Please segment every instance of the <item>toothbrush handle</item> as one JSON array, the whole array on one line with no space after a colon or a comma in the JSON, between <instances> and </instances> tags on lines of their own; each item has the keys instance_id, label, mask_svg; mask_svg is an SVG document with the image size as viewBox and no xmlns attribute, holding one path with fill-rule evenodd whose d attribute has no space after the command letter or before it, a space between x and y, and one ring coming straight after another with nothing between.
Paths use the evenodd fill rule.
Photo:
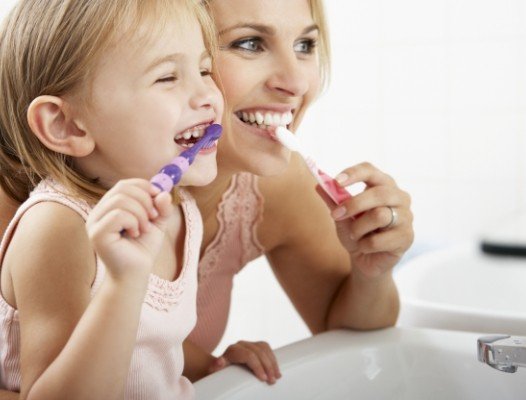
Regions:
<instances>
[{"instance_id":1,"label":"toothbrush handle","mask_svg":"<svg viewBox=\"0 0 526 400\"><path fill-rule=\"evenodd\" d=\"M182 152L182 153L171 161L171 163L165 166L151 179L151 183L156 186L162 191L170 192L174 186L178 184L182 176L193 162L198 152L204 147L208 147L221 136L222 130L222 126L218 124L211 124L206 130L202 138L191 148Z\"/></svg>"},{"instance_id":2,"label":"toothbrush handle","mask_svg":"<svg viewBox=\"0 0 526 400\"><path fill-rule=\"evenodd\" d=\"M322 179L324 183L322 186L325 192L329 195L336 205L339 205L345 201L351 198L351 195L346 189L342 188L336 180L325 173L322 170L318 169L318 174Z\"/></svg>"},{"instance_id":3,"label":"toothbrush handle","mask_svg":"<svg viewBox=\"0 0 526 400\"><path fill-rule=\"evenodd\" d=\"M309 169L318 182L320 186L324 191L333 201L336 205L340 205L343 202L351 198L351 194L345 189L340 186L337 181L317 167L316 163L312 158L308 156L304 158Z\"/></svg>"}]
</instances>

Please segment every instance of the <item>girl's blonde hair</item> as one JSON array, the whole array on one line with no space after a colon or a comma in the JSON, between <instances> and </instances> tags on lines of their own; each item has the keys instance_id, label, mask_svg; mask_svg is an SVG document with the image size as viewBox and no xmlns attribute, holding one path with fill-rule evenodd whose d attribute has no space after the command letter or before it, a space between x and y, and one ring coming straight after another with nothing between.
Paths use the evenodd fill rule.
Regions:
<instances>
[{"instance_id":1,"label":"girl's blonde hair","mask_svg":"<svg viewBox=\"0 0 526 400\"><path fill-rule=\"evenodd\" d=\"M56 179L74 193L90 200L97 200L105 192L97 183L83 176L76 170L70 157L52 151L45 147L31 131L27 119L27 109L35 98L42 95L63 96L67 94L77 94L86 101L85 92L78 92L89 87L90 76L103 52L111 46L134 37L140 32L140 39L148 39L161 32L170 24L177 23L183 24L196 18L201 26L206 47L214 56L216 36L209 16L198 0L20 0L4 21L0 33L0 185L9 196L19 202L24 201L38 182L47 177Z\"/></svg>"}]
</instances>

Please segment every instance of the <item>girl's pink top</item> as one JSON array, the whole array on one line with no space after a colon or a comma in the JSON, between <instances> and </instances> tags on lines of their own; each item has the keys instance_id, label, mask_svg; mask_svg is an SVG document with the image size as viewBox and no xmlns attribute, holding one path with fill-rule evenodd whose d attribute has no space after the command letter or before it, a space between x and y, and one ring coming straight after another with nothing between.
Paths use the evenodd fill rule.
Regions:
<instances>
[{"instance_id":1,"label":"girl's pink top","mask_svg":"<svg viewBox=\"0 0 526 400\"><path fill-rule=\"evenodd\" d=\"M263 198L258 189L256 176L246 173L241 173L233 177L230 187L224 194L218 208L217 219L220 226L216 236L206 249L199 263L199 282L197 300L197 325L189 337L191 341L210 353L216 348L224 333L228 319L231 297L234 276L249 262L263 254L264 250L257 238L257 227L263 216Z\"/></svg>"},{"instance_id":2,"label":"girl's pink top","mask_svg":"<svg viewBox=\"0 0 526 400\"><path fill-rule=\"evenodd\" d=\"M174 281L167 281L151 273L147 291L142 308L136 343L126 386L125 399L189 399L194 397L194 389L189 380L181 375L184 365L182 343L195 325L196 315L197 268L200 245L202 238L202 221L194 200L185 192L181 190L182 208L186 224L186 233L184 249L184 260L180 276ZM20 330L18 312L0 296L0 386L11 391L20 391ZM7 230L0 246L0 266L18 222L24 213L35 204L48 201L59 203L71 208L86 220L91 208L87 203L71 198L64 194L65 190L52 181L44 181L39 184L30 197L18 210ZM101 261L97 259L96 276L90 293L93 298L104 278L105 268ZM46 227L36 227L42 230Z\"/></svg>"}]
</instances>

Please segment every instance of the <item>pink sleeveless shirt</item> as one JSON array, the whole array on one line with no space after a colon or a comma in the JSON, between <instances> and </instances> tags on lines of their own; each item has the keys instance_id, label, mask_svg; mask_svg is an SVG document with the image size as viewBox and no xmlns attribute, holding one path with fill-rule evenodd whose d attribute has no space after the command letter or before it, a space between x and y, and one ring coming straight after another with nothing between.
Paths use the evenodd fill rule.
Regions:
<instances>
[{"instance_id":1,"label":"pink sleeveless shirt","mask_svg":"<svg viewBox=\"0 0 526 400\"><path fill-rule=\"evenodd\" d=\"M216 236L206 249L199 263L199 280L197 300L197 324L189 337L190 341L211 353L219 343L225 331L229 313L232 289L234 276L249 262L263 254L264 250L257 238L257 231L258 223L262 220L263 200L257 185L257 176L247 173L242 173L234 176L230 186L224 194L218 208L217 219L220 226Z\"/></svg>"},{"instance_id":2,"label":"pink sleeveless shirt","mask_svg":"<svg viewBox=\"0 0 526 400\"><path fill-rule=\"evenodd\" d=\"M194 200L185 192L181 190L182 208L186 224L183 264L179 277L174 281L167 281L151 273L147 291L142 308L136 343L127 380L125 398L150 400L155 399L189 399L194 397L194 389L188 379L182 376L184 363L182 347L182 343L195 325L196 313L197 269L202 233L202 220ZM13 391L20 391L20 330L17 310L12 307L0 295L0 387ZM0 266L19 219L30 207L40 202L50 201L59 203L71 208L86 220L91 208L87 203L67 197L59 185L50 181L45 181L40 183L25 203L21 205L6 231L0 247ZM92 298L105 277L105 267L101 261L97 260L96 275L91 291Z\"/></svg>"}]
</instances>

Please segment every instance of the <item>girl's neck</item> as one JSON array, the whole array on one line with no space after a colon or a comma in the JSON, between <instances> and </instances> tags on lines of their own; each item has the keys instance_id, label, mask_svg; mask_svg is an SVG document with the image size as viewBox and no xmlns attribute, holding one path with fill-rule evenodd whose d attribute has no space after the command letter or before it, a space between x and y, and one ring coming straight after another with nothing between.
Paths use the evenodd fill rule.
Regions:
<instances>
[{"instance_id":1,"label":"girl's neck","mask_svg":"<svg viewBox=\"0 0 526 400\"><path fill-rule=\"evenodd\" d=\"M194 197L202 216L203 222L212 214L216 213L217 206L221 200L224 193L229 187L232 177L236 172L231 170L225 172L225 169L218 168L218 174L214 181L205 186L199 187L186 187L187 191Z\"/></svg>"}]
</instances>

